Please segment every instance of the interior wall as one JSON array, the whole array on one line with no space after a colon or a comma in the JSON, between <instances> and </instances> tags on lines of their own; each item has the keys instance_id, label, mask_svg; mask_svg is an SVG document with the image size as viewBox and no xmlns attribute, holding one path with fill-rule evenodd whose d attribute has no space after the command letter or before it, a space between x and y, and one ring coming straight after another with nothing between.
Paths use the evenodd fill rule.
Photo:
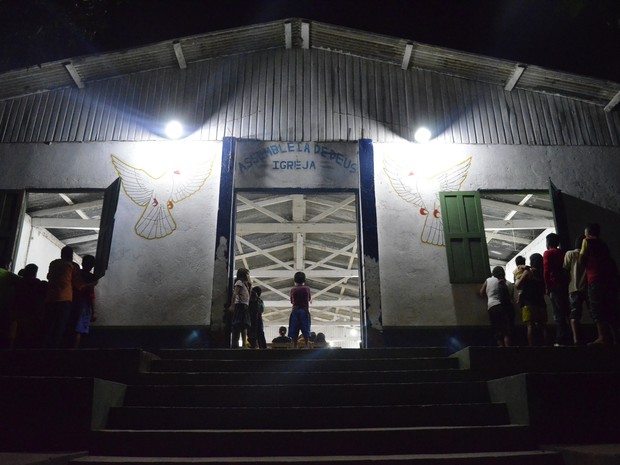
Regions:
<instances>
[{"instance_id":1,"label":"interior wall","mask_svg":"<svg viewBox=\"0 0 620 465\"><path fill-rule=\"evenodd\" d=\"M17 252L17 257L15 267L15 273L23 268L28 264L33 263L38 266L38 272L37 277L45 281L47 274L50 262L60 257L60 251L63 246L52 234L45 230L38 228L33 228L30 215L24 215L24 220L22 224L20 239Z\"/></svg>"}]
</instances>

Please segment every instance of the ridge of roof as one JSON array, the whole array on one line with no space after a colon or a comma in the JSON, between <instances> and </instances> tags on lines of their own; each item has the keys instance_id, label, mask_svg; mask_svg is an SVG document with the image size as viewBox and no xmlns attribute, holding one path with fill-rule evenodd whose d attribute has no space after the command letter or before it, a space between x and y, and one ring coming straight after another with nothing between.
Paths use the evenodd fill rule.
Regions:
<instances>
[{"instance_id":1,"label":"ridge of roof","mask_svg":"<svg viewBox=\"0 0 620 465\"><path fill-rule=\"evenodd\" d=\"M21 68L0 73L0 100L8 99L70 86L86 87L88 83L139 72L176 67L184 68L196 62L234 55L253 53L273 49L298 48L326 50L398 66L404 69L421 69L502 86L506 91L515 88L558 95L581 100L603 106L610 112L620 101L620 83L564 72L547 69L543 67L425 44L405 39L299 18L289 18L275 21L214 31L118 50L74 57Z\"/></svg>"}]
</instances>

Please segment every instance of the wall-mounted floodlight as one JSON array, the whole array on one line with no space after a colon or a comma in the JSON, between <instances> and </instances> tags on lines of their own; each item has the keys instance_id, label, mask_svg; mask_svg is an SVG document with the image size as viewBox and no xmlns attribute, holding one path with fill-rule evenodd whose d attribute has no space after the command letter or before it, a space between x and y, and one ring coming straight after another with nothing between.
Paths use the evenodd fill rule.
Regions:
<instances>
[{"instance_id":1,"label":"wall-mounted floodlight","mask_svg":"<svg viewBox=\"0 0 620 465\"><path fill-rule=\"evenodd\" d=\"M170 139L178 139L182 137L183 135L183 127L180 122L176 121L172 121L167 124L165 131L166 136Z\"/></svg>"},{"instance_id":2,"label":"wall-mounted floodlight","mask_svg":"<svg viewBox=\"0 0 620 465\"><path fill-rule=\"evenodd\" d=\"M414 138L416 142L420 143L424 143L430 141L432 135L430 131L426 128L424 127L420 127L415 133Z\"/></svg>"},{"instance_id":3,"label":"wall-mounted floodlight","mask_svg":"<svg viewBox=\"0 0 620 465\"><path fill-rule=\"evenodd\" d=\"M357 329L353 328L350 328L349 331L349 336L353 337L357 337L359 333L358 333Z\"/></svg>"}]
</instances>

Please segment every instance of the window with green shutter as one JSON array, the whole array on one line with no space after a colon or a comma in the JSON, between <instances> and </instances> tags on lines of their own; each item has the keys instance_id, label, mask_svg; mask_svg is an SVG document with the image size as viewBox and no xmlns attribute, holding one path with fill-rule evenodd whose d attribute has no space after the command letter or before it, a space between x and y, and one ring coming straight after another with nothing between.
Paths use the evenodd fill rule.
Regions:
<instances>
[{"instance_id":1,"label":"window with green shutter","mask_svg":"<svg viewBox=\"0 0 620 465\"><path fill-rule=\"evenodd\" d=\"M440 192L440 200L446 247L450 280L451 283L481 283L490 275L489 268L489 262L479 192L454 191L452 192Z\"/></svg>"}]
</instances>

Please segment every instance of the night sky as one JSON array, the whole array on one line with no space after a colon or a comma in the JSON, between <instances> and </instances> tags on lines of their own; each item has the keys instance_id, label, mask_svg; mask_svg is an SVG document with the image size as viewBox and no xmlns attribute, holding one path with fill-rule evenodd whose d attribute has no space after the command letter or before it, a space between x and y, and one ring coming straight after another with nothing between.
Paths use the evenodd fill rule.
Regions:
<instances>
[{"instance_id":1,"label":"night sky","mask_svg":"<svg viewBox=\"0 0 620 465\"><path fill-rule=\"evenodd\" d=\"M434 45L620 82L620 0L293 0L101 0L0 0L0 16L3 26L0 31L3 46L0 52L0 71L109 50L115 50L217 30L288 18L299 17L388 35Z\"/></svg>"}]
</instances>

